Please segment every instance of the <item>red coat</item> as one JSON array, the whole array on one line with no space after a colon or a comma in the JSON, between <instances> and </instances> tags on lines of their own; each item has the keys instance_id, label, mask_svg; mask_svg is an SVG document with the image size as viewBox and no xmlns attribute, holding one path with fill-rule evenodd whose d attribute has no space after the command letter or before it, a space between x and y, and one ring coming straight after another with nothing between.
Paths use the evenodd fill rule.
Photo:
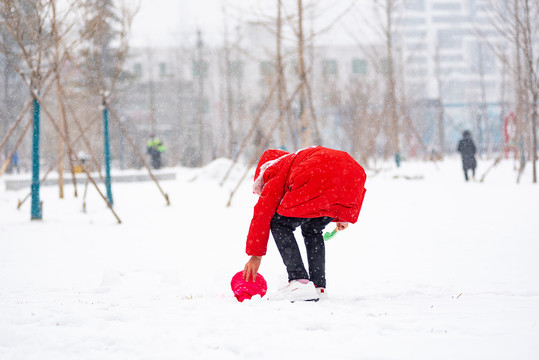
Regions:
<instances>
[{"instance_id":1,"label":"red coat","mask_svg":"<svg viewBox=\"0 0 539 360\"><path fill-rule=\"evenodd\" d=\"M264 185L258 201L254 208L254 213L251 223L247 240L246 251L248 255L262 256L266 254L270 230L270 222L276 212L281 215L289 217L312 218L326 216L334 218L334 222L345 222L356 223L366 191L364 187L366 176L364 169L346 152L320 147L311 147L292 154L279 150L267 150L262 156L258 164L254 179L259 177L261 166L268 161L278 159L266 169L262 174Z\"/></svg>"}]
</instances>

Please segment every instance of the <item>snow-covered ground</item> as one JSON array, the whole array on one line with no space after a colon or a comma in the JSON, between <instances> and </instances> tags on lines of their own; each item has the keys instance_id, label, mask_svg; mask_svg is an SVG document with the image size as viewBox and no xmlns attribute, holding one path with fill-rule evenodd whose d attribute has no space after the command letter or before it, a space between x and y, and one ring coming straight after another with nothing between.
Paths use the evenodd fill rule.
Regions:
<instances>
[{"instance_id":1,"label":"snow-covered ground","mask_svg":"<svg viewBox=\"0 0 539 360\"><path fill-rule=\"evenodd\" d=\"M94 189L89 189L86 214L82 213L82 199L72 197L73 187L66 187L66 199L59 200L57 187L41 187L44 221L30 221L29 201L18 211L17 203L28 191L6 191L0 179L0 359L89 359L436 359L539 359L539 185L531 185L529 169L518 186L511 161L504 162L490 172L484 183L464 182L458 158L439 163L404 163L402 169L389 169L368 177L366 199L358 222L327 243L328 290L330 301L314 303L273 302L260 299L238 303L230 290L230 278L246 264L245 240L256 197L250 193L250 181L244 183L229 208L225 207L231 190L244 169L237 169L223 188L218 185L229 163L223 158L201 169L167 169L177 173L177 179L160 183L172 200L169 207L154 183L113 184L115 209L124 223L119 226ZM286 284L286 273L272 241L260 270L268 282L270 292ZM480 162L479 176L490 163Z\"/></svg>"}]
</instances>

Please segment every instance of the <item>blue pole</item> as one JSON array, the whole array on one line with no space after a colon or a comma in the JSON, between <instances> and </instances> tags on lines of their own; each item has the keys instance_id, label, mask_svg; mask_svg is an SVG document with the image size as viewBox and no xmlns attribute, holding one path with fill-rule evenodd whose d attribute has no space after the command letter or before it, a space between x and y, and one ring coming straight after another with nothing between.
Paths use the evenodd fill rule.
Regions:
<instances>
[{"instance_id":1,"label":"blue pole","mask_svg":"<svg viewBox=\"0 0 539 360\"><path fill-rule=\"evenodd\" d=\"M110 146L109 135L109 113L108 106L104 105L103 117L104 127L104 147L105 169L105 182L108 200L111 206L113 205L113 200L111 188L110 163L111 164Z\"/></svg>"},{"instance_id":2,"label":"blue pole","mask_svg":"<svg viewBox=\"0 0 539 360\"><path fill-rule=\"evenodd\" d=\"M40 199L40 159L39 151L40 129L40 105L37 99L34 96L33 103L33 126L32 149L32 173L31 196L31 220L42 220L42 215Z\"/></svg>"}]
</instances>

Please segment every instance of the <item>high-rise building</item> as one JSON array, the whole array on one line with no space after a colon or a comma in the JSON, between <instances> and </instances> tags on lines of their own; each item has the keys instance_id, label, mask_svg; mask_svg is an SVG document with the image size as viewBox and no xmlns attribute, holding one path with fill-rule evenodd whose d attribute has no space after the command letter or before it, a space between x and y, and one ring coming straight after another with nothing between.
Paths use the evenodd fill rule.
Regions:
<instances>
[{"instance_id":1,"label":"high-rise building","mask_svg":"<svg viewBox=\"0 0 539 360\"><path fill-rule=\"evenodd\" d=\"M503 66L496 57L492 48L503 40L493 26L489 1L484 0L403 0L402 15L397 22L395 31L407 90L420 100L425 99L440 101L444 104L444 110L446 114L445 124L448 129L446 136L455 137L465 128L472 129L481 147L494 146L501 135L500 113L502 109L504 82Z\"/></svg>"}]
</instances>

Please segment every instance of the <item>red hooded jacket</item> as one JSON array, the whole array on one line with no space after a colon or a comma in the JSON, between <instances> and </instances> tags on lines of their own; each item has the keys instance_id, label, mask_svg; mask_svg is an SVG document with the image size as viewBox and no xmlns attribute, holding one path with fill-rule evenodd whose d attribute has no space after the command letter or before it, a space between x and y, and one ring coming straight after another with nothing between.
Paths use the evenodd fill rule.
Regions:
<instances>
[{"instance_id":1,"label":"red hooded jacket","mask_svg":"<svg viewBox=\"0 0 539 360\"><path fill-rule=\"evenodd\" d=\"M255 174L255 183L263 181L263 187L258 201L254 208L254 212L247 239L246 251L248 255L262 256L266 254L269 237L271 220L276 212L281 215L289 217L312 218L325 216L332 217L334 222L346 222L355 223L360 212L365 192L366 175L364 169L346 152L330 149L318 146L301 150L296 153L290 153L280 150L268 150L264 152L259 161ZM269 161L274 161L262 172L261 167Z\"/></svg>"}]
</instances>

